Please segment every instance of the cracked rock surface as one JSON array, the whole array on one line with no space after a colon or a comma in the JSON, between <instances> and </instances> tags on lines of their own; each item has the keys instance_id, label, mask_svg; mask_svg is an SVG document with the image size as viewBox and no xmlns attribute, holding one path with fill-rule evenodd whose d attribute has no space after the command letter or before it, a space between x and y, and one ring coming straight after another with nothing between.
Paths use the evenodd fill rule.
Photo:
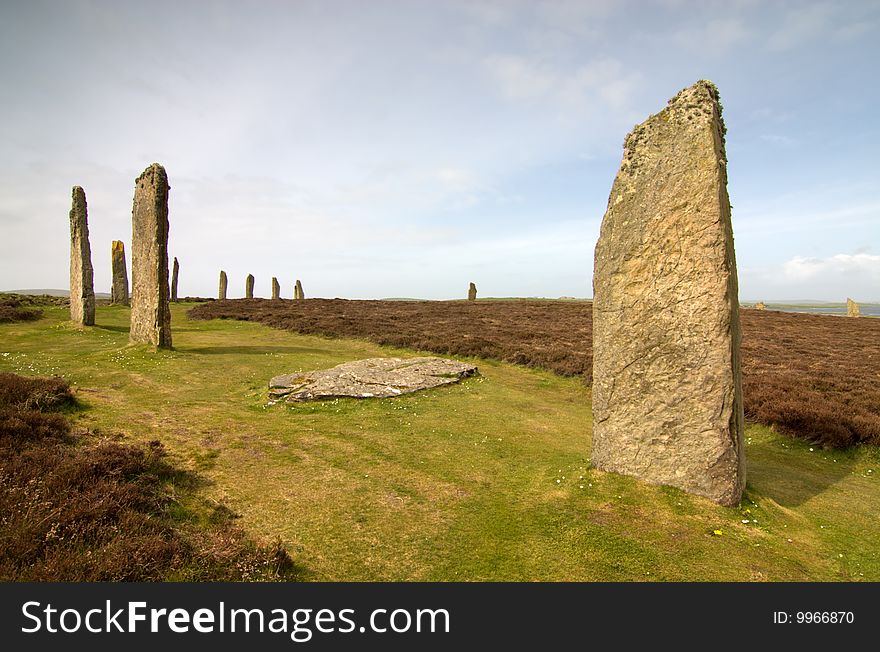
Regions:
<instances>
[{"instance_id":1,"label":"cracked rock surface","mask_svg":"<svg viewBox=\"0 0 880 652\"><path fill-rule=\"evenodd\" d=\"M269 383L269 398L271 402L283 401L296 402L343 397L366 398L386 398L458 382L463 378L477 373L477 366L439 357L417 357L413 358L373 358L344 363L329 369L280 375L272 378Z\"/></svg>"}]
</instances>

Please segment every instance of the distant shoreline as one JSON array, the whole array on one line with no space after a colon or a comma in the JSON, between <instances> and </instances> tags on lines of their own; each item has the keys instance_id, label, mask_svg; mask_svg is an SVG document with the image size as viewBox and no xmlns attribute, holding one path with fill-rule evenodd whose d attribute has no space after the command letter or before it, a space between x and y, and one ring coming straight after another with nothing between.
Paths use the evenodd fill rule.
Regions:
<instances>
[{"instance_id":1,"label":"distant shoreline","mask_svg":"<svg viewBox=\"0 0 880 652\"><path fill-rule=\"evenodd\" d=\"M784 300L772 302L764 302L767 310L812 314L838 315L847 313L847 302L833 302L806 300ZM592 301L592 298L564 296L566 297L479 297L476 301L521 301L525 300L554 301L569 301L573 302ZM60 289L22 289L20 290L2 290L0 294L43 295L69 297L69 291ZM880 316L880 302L859 302L860 309L862 316ZM386 297L378 299L355 299L362 300L397 301L415 302L422 301L454 301L459 299L454 298L446 299L424 299L412 297ZM740 300L740 306L746 308L753 308L758 301L750 300ZM101 299L110 299L110 293L96 292L95 297Z\"/></svg>"}]
</instances>

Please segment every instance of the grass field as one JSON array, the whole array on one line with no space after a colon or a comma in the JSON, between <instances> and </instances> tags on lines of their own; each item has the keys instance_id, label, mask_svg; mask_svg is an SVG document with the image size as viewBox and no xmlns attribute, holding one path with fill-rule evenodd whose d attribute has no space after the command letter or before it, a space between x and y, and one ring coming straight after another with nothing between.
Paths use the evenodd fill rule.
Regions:
<instances>
[{"instance_id":1,"label":"grass field","mask_svg":"<svg viewBox=\"0 0 880 652\"><path fill-rule=\"evenodd\" d=\"M592 375L592 303L583 301L505 300L408 302L325 299L304 301L236 300L206 302L189 312L191 318L211 319L224 318L256 322L298 333L345 338L362 338L379 344L497 360L550 370L564 376L581 375L589 383ZM880 380L880 319L838 319L825 316L745 309L741 311L743 398L746 417L824 447L844 448L857 443L880 445Z\"/></svg>"},{"instance_id":2,"label":"grass field","mask_svg":"<svg viewBox=\"0 0 880 652\"><path fill-rule=\"evenodd\" d=\"M128 344L128 308L98 307L96 327L78 331L68 323L66 309L49 307L38 321L0 325L0 370L30 375L61 374L73 384L81 407L74 415L77 424L93 430L122 433L136 442L160 438L177 464L202 474L204 496L239 513L238 525L259 542L280 538L308 580L880 580L880 454L874 446L829 452L753 424L747 427L748 488L741 508L722 508L674 489L644 485L635 480L590 469L590 392L582 380L500 362L478 361L482 375L452 386L388 400L341 400L311 404L266 406L267 380L278 373L321 368L363 357L416 354L363 341L306 336L240 321L188 321L186 303L173 306L174 351L160 352Z\"/></svg>"}]
</instances>

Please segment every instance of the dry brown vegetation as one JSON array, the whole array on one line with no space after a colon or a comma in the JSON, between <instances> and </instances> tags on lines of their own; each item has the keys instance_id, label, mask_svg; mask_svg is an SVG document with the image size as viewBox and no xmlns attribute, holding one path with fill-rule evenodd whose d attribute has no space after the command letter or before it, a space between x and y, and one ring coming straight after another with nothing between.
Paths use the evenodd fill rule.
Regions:
<instances>
[{"instance_id":1,"label":"dry brown vegetation","mask_svg":"<svg viewBox=\"0 0 880 652\"><path fill-rule=\"evenodd\" d=\"M445 354L482 357L548 369L564 375L582 375L590 383L592 370L592 307L589 302L523 301L432 302L323 300L282 301L237 299L213 302L193 308L189 315L201 319L221 318L247 320L301 333L366 339L377 343ZM880 319L857 319L766 311L742 310L744 407L747 417L825 446L846 446L858 443L880 444Z\"/></svg>"},{"instance_id":2,"label":"dry brown vegetation","mask_svg":"<svg viewBox=\"0 0 880 652\"><path fill-rule=\"evenodd\" d=\"M378 301L309 299L304 301L252 299L234 299L214 302L196 307L189 312L190 317L204 319L219 318L252 321L300 333L365 339L379 344L403 347L438 353L480 357L549 369L563 375L590 375L592 366L592 325L590 304L585 302L519 301Z\"/></svg>"},{"instance_id":3,"label":"dry brown vegetation","mask_svg":"<svg viewBox=\"0 0 880 652\"><path fill-rule=\"evenodd\" d=\"M766 311L742 310L743 337L743 392L747 418L766 424L775 424L785 431L823 445L841 447L859 443L880 444L880 319L839 317Z\"/></svg>"},{"instance_id":4,"label":"dry brown vegetation","mask_svg":"<svg viewBox=\"0 0 880 652\"><path fill-rule=\"evenodd\" d=\"M185 493L195 485L196 478L169 465L160 441L140 447L90 433L74 431L65 416L46 411L73 404L73 395L64 380L23 377L0 372L0 581L150 581L170 579L211 580L275 579L292 575L292 563L281 546L257 547L230 523L231 515L220 508L212 511L203 523L174 498L170 489Z\"/></svg>"},{"instance_id":5,"label":"dry brown vegetation","mask_svg":"<svg viewBox=\"0 0 880 652\"><path fill-rule=\"evenodd\" d=\"M29 306L27 301L16 295L0 295L0 323L9 323L25 321L32 321L38 319L42 316L42 310Z\"/></svg>"}]
</instances>

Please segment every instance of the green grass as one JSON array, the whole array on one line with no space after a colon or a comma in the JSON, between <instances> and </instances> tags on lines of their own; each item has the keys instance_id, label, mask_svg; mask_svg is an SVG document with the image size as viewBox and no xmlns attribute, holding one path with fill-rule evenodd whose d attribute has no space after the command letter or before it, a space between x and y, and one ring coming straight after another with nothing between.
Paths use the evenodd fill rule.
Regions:
<instances>
[{"instance_id":1,"label":"green grass","mask_svg":"<svg viewBox=\"0 0 880 652\"><path fill-rule=\"evenodd\" d=\"M59 374L71 381L84 408L72 414L79 425L140 440L161 439L180 465L205 477L204 496L240 514L238 522L255 540L268 542L280 537L307 578L326 580L880 580L880 453L874 448L824 452L760 426L747 427L748 488L741 508L723 508L681 492L590 469L590 391L580 380L496 362L478 361L481 375L455 385L391 399L266 406L268 379L277 374L323 368L359 358L417 354L357 341L297 335L245 322L186 320L186 303L173 306L173 352L128 345L128 308L99 306L96 327L78 330L66 322L66 309L48 308L39 322L0 325L0 370L36 375Z\"/></svg>"}]
</instances>

